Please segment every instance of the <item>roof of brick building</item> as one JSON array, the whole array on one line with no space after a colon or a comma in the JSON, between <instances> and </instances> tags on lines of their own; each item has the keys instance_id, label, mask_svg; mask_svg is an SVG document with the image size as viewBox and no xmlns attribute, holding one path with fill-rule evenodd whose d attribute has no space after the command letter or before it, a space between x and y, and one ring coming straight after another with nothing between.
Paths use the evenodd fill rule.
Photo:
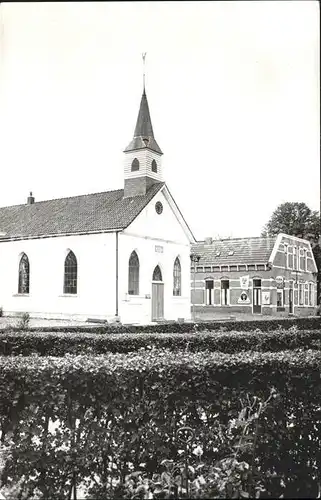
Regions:
<instances>
[{"instance_id":1,"label":"roof of brick building","mask_svg":"<svg viewBox=\"0 0 321 500\"><path fill-rule=\"evenodd\" d=\"M63 234L111 231L128 227L162 187L166 183L157 183L152 185L145 195L124 198L124 189L71 197L42 201L31 204L18 205L0 208L0 241L7 239L62 235Z\"/></svg>"},{"instance_id":2,"label":"roof of brick building","mask_svg":"<svg viewBox=\"0 0 321 500\"><path fill-rule=\"evenodd\" d=\"M198 242L192 246L192 252L200 256L199 265L224 265L243 264L266 263L268 262L276 240L276 237L251 237L247 238L226 239L218 240L213 240L212 243L206 243L206 241Z\"/></svg>"}]
</instances>

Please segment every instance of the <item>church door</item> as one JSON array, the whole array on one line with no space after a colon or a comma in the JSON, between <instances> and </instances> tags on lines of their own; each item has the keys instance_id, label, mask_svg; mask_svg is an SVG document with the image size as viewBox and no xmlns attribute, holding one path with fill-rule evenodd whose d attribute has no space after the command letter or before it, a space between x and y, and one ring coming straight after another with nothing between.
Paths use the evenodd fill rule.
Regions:
<instances>
[{"instance_id":1,"label":"church door","mask_svg":"<svg viewBox=\"0 0 321 500\"><path fill-rule=\"evenodd\" d=\"M162 281L162 275L159 266L156 266L153 273L152 284L152 321L160 320L164 318L164 284Z\"/></svg>"}]
</instances>

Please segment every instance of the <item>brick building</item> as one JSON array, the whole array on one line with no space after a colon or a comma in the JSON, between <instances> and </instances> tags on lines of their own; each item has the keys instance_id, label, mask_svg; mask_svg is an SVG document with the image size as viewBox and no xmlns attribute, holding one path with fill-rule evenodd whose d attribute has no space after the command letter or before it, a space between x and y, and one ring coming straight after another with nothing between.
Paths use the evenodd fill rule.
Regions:
<instances>
[{"instance_id":1,"label":"brick building","mask_svg":"<svg viewBox=\"0 0 321 500\"><path fill-rule=\"evenodd\" d=\"M309 315L314 314L316 305L316 284L317 268L309 241L284 234L280 234L275 237L263 237L216 240L209 238L192 245L192 256L197 257L191 264L191 301L195 311L196 317L218 313L225 314L239 313L273 315Z\"/></svg>"}]
</instances>

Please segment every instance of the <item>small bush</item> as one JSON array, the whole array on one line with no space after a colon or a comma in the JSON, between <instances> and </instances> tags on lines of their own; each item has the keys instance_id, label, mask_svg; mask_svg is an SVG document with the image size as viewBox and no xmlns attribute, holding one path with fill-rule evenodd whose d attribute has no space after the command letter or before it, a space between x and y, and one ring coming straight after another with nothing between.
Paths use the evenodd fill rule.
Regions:
<instances>
[{"instance_id":1,"label":"small bush","mask_svg":"<svg viewBox=\"0 0 321 500\"><path fill-rule=\"evenodd\" d=\"M17 325L18 330L28 330L29 327L30 317L29 313L25 312L24 312Z\"/></svg>"},{"instance_id":2,"label":"small bush","mask_svg":"<svg viewBox=\"0 0 321 500\"><path fill-rule=\"evenodd\" d=\"M0 317L3 317L3 309L0 305Z\"/></svg>"}]
</instances>

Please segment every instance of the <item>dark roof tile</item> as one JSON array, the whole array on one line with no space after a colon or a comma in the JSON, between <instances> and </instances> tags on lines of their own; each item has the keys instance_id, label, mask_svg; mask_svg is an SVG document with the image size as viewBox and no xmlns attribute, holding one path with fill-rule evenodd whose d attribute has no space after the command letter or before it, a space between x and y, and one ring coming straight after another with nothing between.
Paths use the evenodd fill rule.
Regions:
<instances>
[{"instance_id":1,"label":"dark roof tile","mask_svg":"<svg viewBox=\"0 0 321 500\"><path fill-rule=\"evenodd\" d=\"M118 190L44 201L28 204L0 208L0 241L9 238L23 238L71 233L108 231L127 228L149 202L164 185L164 183L156 183L149 188L147 195L123 198L124 190Z\"/></svg>"},{"instance_id":2,"label":"dark roof tile","mask_svg":"<svg viewBox=\"0 0 321 500\"><path fill-rule=\"evenodd\" d=\"M199 265L223 265L244 264L267 263L269 259L277 237L250 237L248 238L239 238L233 239L213 240L212 244L207 244L204 242L198 242L192 246L192 252L201 256L199 263Z\"/></svg>"}]
</instances>

